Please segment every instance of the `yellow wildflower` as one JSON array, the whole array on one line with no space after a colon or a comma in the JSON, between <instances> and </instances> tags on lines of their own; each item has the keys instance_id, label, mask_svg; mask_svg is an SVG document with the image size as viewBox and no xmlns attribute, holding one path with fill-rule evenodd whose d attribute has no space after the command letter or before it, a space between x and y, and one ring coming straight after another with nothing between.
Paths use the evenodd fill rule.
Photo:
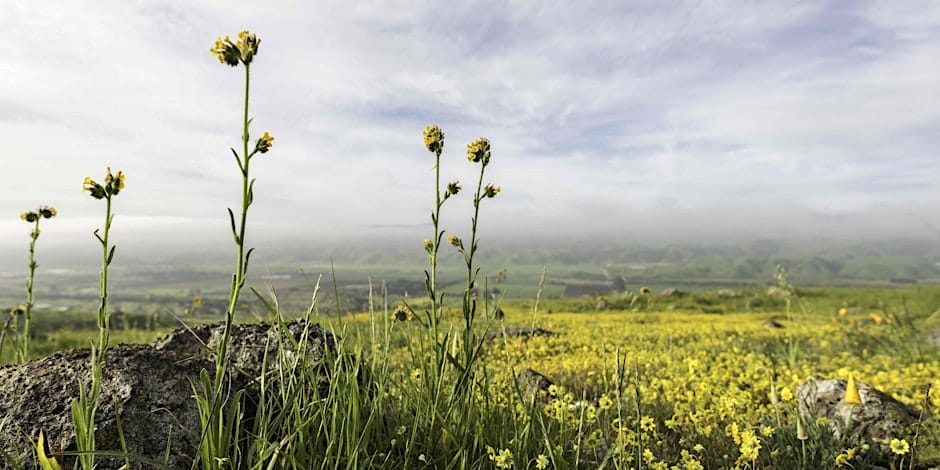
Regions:
<instances>
[{"instance_id":1,"label":"yellow wildflower","mask_svg":"<svg viewBox=\"0 0 940 470\"><path fill-rule=\"evenodd\" d=\"M31 223L35 222L37 221L40 215L35 212L29 211L31 212L23 212L20 216L21 220Z\"/></svg>"},{"instance_id":2,"label":"yellow wildflower","mask_svg":"<svg viewBox=\"0 0 940 470\"><path fill-rule=\"evenodd\" d=\"M837 467L851 466L851 462L856 456L857 450L853 447L852 447L839 454L835 459L835 463Z\"/></svg>"},{"instance_id":3,"label":"yellow wildflower","mask_svg":"<svg viewBox=\"0 0 940 470\"><path fill-rule=\"evenodd\" d=\"M536 459L536 469L541 470L547 469L550 462L547 456L543 454L539 454Z\"/></svg>"},{"instance_id":4,"label":"yellow wildflower","mask_svg":"<svg viewBox=\"0 0 940 470\"><path fill-rule=\"evenodd\" d=\"M910 450L909 444L906 440L894 438L890 441L889 446L892 452L897 455L902 455L907 454Z\"/></svg>"},{"instance_id":5,"label":"yellow wildflower","mask_svg":"<svg viewBox=\"0 0 940 470\"><path fill-rule=\"evenodd\" d=\"M85 177L83 181L83 191L88 191L93 198L97 199L101 199L105 197L105 190L103 186L93 180L89 177Z\"/></svg>"},{"instance_id":6,"label":"yellow wildflower","mask_svg":"<svg viewBox=\"0 0 940 470\"><path fill-rule=\"evenodd\" d=\"M856 384L853 376L850 375L847 383L846 388L845 394L843 400L846 403L852 405L858 405L863 404Z\"/></svg>"},{"instance_id":7,"label":"yellow wildflower","mask_svg":"<svg viewBox=\"0 0 940 470\"><path fill-rule=\"evenodd\" d=\"M495 455L490 455L490 459L494 461L496 468L503 469L511 469L513 466L513 455L509 449L502 449Z\"/></svg>"},{"instance_id":8,"label":"yellow wildflower","mask_svg":"<svg viewBox=\"0 0 940 470\"><path fill-rule=\"evenodd\" d=\"M442 151L444 142L444 134L440 127L436 124L426 126L423 132L424 144L429 151L439 155Z\"/></svg>"},{"instance_id":9,"label":"yellow wildflower","mask_svg":"<svg viewBox=\"0 0 940 470\"><path fill-rule=\"evenodd\" d=\"M426 251L430 254L432 252L433 248L433 241L430 239L425 238L423 241L424 246Z\"/></svg>"},{"instance_id":10,"label":"yellow wildflower","mask_svg":"<svg viewBox=\"0 0 940 470\"><path fill-rule=\"evenodd\" d=\"M391 318L394 321L398 321L403 322L411 320L412 316L411 312L408 308L403 305L398 305L393 312Z\"/></svg>"},{"instance_id":11,"label":"yellow wildflower","mask_svg":"<svg viewBox=\"0 0 940 470\"><path fill-rule=\"evenodd\" d=\"M485 165L489 163L491 152L490 144L489 140L484 137L481 137L467 145L467 157L470 162L476 163L481 162Z\"/></svg>"},{"instance_id":12,"label":"yellow wildflower","mask_svg":"<svg viewBox=\"0 0 940 470\"><path fill-rule=\"evenodd\" d=\"M483 196L489 198L493 198L501 191L500 187L492 184L488 184L484 187Z\"/></svg>"},{"instance_id":13,"label":"yellow wildflower","mask_svg":"<svg viewBox=\"0 0 940 470\"><path fill-rule=\"evenodd\" d=\"M771 426L767 425L762 425L760 428L760 434L765 437L772 437L774 434L775 430L776 429Z\"/></svg>"},{"instance_id":14,"label":"yellow wildflower","mask_svg":"<svg viewBox=\"0 0 940 470\"><path fill-rule=\"evenodd\" d=\"M41 206L38 210L39 214L43 217L48 219L57 216L57 211L54 207L50 206Z\"/></svg>"},{"instance_id":15,"label":"yellow wildflower","mask_svg":"<svg viewBox=\"0 0 940 470\"><path fill-rule=\"evenodd\" d=\"M234 42L227 36L224 38L218 38L210 52L219 59L220 63L226 64L235 67L241 62L247 66L252 62L254 56L257 55L259 46L261 41L253 34L247 31L241 31L238 36L238 41Z\"/></svg>"},{"instance_id":16,"label":"yellow wildflower","mask_svg":"<svg viewBox=\"0 0 940 470\"><path fill-rule=\"evenodd\" d=\"M262 137L257 140L256 145L256 151L262 153L266 153L273 145L274 138L269 133L265 131L262 136Z\"/></svg>"},{"instance_id":17,"label":"yellow wildflower","mask_svg":"<svg viewBox=\"0 0 940 470\"><path fill-rule=\"evenodd\" d=\"M17 305L17 306L11 309L10 311L10 315L15 316L22 315L26 313L26 306L22 305Z\"/></svg>"}]
</instances>

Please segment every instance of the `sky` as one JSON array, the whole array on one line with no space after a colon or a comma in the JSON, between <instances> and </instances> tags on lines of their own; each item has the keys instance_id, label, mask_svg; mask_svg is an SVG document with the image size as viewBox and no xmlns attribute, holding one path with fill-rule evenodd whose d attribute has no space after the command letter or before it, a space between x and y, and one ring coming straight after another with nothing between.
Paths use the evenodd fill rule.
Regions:
<instances>
[{"instance_id":1,"label":"sky","mask_svg":"<svg viewBox=\"0 0 940 470\"><path fill-rule=\"evenodd\" d=\"M421 130L435 122L446 134L441 170L443 182L460 179L466 191L445 205L442 223L452 233L467 233L477 168L466 161L466 144L483 135L491 140L493 157L485 179L503 190L481 208L481 231L495 237L573 236L655 240L673 237L716 240L738 237L891 237L933 232L940 223L940 5L933 1L775 2L338 1L92 0L45 2L6 0L0 16L0 139L4 143L0 163L0 250L25 250L30 227L17 216L44 203L57 207L60 216L43 224L41 244L97 249L91 232L103 223L104 204L79 190L86 175L101 181L106 166L127 174L127 187L115 200L114 239L126 245L213 247L231 244L225 208L240 205L240 176L229 148L239 146L244 71L220 64L209 52L216 38L249 29L263 41L251 69L251 138L268 130L275 138L273 150L252 160L256 200L249 215L249 234L258 244L341 236L379 240L427 232L434 188L433 155L423 147Z\"/></svg>"}]
</instances>

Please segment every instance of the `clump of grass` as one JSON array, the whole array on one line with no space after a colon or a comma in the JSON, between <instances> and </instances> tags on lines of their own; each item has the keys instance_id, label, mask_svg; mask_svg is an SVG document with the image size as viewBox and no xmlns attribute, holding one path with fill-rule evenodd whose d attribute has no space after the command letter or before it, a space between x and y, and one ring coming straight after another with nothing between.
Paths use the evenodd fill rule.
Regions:
<instances>
[{"instance_id":1,"label":"clump of grass","mask_svg":"<svg viewBox=\"0 0 940 470\"><path fill-rule=\"evenodd\" d=\"M97 312L98 340L91 348L92 378L88 390L83 382L79 382L79 397L72 402L71 410L76 432L76 442L79 453L78 461L83 469L94 469L95 453L95 424L96 402L100 391L104 361L110 338L108 304L109 293L108 288L108 268L113 260L116 246L109 243L109 235L113 220L112 207L112 200L125 186L125 175L119 170L115 176L108 167L103 185L88 177L84 179L83 190L88 192L92 198L106 201L104 229L95 229L94 235L101 246L102 260L99 289L99 304Z\"/></svg>"}]
</instances>

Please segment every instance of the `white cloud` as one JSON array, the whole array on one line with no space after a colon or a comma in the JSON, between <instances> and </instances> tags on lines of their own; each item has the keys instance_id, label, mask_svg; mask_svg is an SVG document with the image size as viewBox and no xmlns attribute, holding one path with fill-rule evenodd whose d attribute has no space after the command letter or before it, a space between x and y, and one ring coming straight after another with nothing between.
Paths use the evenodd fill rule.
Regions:
<instances>
[{"instance_id":1,"label":"white cloud","mask_svg":"<svg viewBox=\"0 0 940 470\"><path fill-rule=\"evenodd\" d=\"M464 164L463 145L482 134L494 141L491 179L505 189L489 210L507 225L560 226L592 206L619 214L656 209L665 200L687 209L791 207L796 211L866 211L880 204L902 205L936 198L939 112L934 104L940 96L938 9L930 4L908 9L896 2L865 2L835 6L797 2L749 3L467 2L444 8L433 2L314 3L295 1L244 4L236 8L218 1L92 2L88 0L57 5L12 1L0 23L9 40L0 45L5 60L0 75L0 135L5 136L4 174L9 176L0 203L0 236L18 234L17 213L40 203L56 204L64 217L93 221L99 207L76 191L82 177L100 175L107 164L128 174L128 188L119 200L119 210L132 217L153 218L146 231L157 233L202 226L227 230L224 207L237 205L238 176L227 147L238 144L242 71L218 64L207 52L215 37L249 27L262 37L261 51L252 74L254 134L268 129L276 138L274 150L252 162L259 196L251 220L305 232L354 230L365 225L422 224L427 217L432 158L420 145L423 125L437 121L446 131L444 178L459 177L469 188L474 169ZM615 230L617 225L586 216L579 229Z\"/></svg>"}]
</instances>

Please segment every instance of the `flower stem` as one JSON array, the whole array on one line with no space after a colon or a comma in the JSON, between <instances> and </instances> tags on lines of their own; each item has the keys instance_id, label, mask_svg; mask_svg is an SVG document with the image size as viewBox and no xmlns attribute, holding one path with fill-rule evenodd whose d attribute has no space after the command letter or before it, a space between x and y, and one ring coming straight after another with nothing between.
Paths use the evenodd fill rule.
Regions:
<instances>
[{"instance_id":1,"label":"flower stem","mask_svg":"<svg viewBox=\"0 0 940 470\"><path fill-rule=\"evenodd\" d=\"M237 255L236 266L231 289L229 306L226 312L226 319L223 337L220 343L216 361L215 390L220 393L224 375L228 344L241 291L245 284L247 271L247 258L245 254L245 241L246 225L248 209L251 204L251 184L249 178L249 166L251 155L248 150L249 133L248 135L249 120L248 116L249 104L250 66L245 64L245 80L243 110L243 127L242 138L243 150L242 157L238 160L240 171L242 175L242 199L240 219L235 236Z\"/></svg>"},{"instance_id":2,"label":"flower stem","mask_svg":"<svg viewBox=\"0 0 940 470\"><path fill-rule=\"evenodd\" d=\"M20 353L19 362L25 362L29 357L30 327L31 313L34 303L33 287L35 272L38 266L35 260L35 248L39 234L39 225L40 217L37 217L34 223L34 229L31 234L31 240L29 248L29 271L26 283L27 296L26 309L24 315L24 324L22 336L22 345Z\"/></svg>"}]
</instances>

